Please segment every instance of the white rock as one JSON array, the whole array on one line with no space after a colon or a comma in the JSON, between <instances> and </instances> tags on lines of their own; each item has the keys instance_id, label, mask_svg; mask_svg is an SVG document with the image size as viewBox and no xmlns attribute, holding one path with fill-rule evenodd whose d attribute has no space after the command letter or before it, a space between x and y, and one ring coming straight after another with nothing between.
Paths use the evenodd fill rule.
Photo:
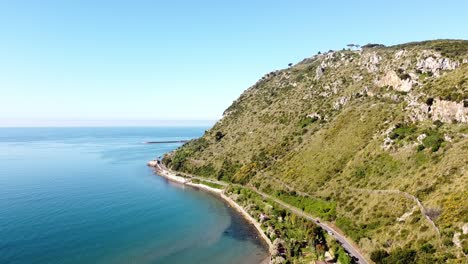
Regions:
<instances>
[{"instance_id":1,"label":"white rock","mask_svg":"<svg viewBox=\"0 0 468 264\"><path fill-rule=\"evenodd\" d=\"M408 92L410 91L412 87L416 82L411 79L409 79L401 80L394 70L393 72L393 70L387 72L385 76L381 79L377 81L377 85L380 87L387 86L392 86L394 90L404 92Z\"/></svg>"},{"instance_id":2,"label":"white rock","mask_svg":"<svg viewBox=\"0 0 468 264\"><path fill-rule=\"evenodd\" d=\"M458 103L456 102L443 100L435 99L432 106L431 105L432 111L432 118L435 122L435 120L439 120L443 122L452 122L452 120L456 120L458 122L464 123L468 123L468 108L463 106L463 102Z\"/></svg>"},{"instance_id":3,"label":"white rock","mask_svg":"<svg viewBox=\"0 0 468 264\"><path fill-rule=\"evenodd\" d=\"M458 247L462 247L460 239L461 234L460 232L456 232L453 237L452 242Z\"/></svg>"},{"instance_id":4,"label":"white rock","mask_svg":"<svg viewBox=\"0 0 468 264\"><path fill-rule=\"evenodd\" d=\"M325 67L322 66L324 65L319 65L321 66L318 66L316 70L316 74L315 79L317 80L321 78L319 77L322 77L325 72Z\"/></svg>"},{"instance_id":5,"label":"white rock","mask_svg":"<svg viewBox=\"0 0 468 264\"><path fill-rule=\"evenodd\" d=\"M422 134L417 137L417 141L420 145L421 144L425 137L426 139L427 135L426 134Z\"/></svg>"},{"instance_id":6,"label":"white rock","mask_svg":"<svg viewBox=\"0 0 468 264\"><path fill-rule=\"evenodd\" d=\"M406 55L406 51L405 50L401 50L395 53L395 57L396 59L400 59L402 57Z\"/></svg>"},{"instance_id":7,"label":"white rock","mask_svg":"<svg viewBox=\"0 0 468 264\"><path fill-rule=\"evenodd\" d=\"M455 61L451 61L450 59L446 58L435 58L431 56L424 59L418 61L415 67L423 72L430 72L435 76L439 76L441 70L453 70L457 68L460 64L459 62Z\"/></svg>"},{"instance_id":8,"label":"white rock","mask_svg":"<svg viewBox=\"0 0 468 264\"><path fill-rule=\"evenodd\" d=\"M368 72L373 73L378 71L379 69L381 58L376 52L372 52L374 53L368 53L363 56L363 60L364 60L362 64L365 66L368 71Z\"/></svg>"},{"instance_id":9,"label":"white rock","mask_svg":"<svg viewBox=\"0 0 468 264\"><path fill-rule=\"evenodd\" d=\"M313 112L315 113L312 113L306 116L309 118L315 119L313 118L315 118L319 120L321 119L321 114L320 116L317 112Z\"/></svg>"},{"instance_id":10,"label":"white rock","mask_svg":"<svg viewBox=\"0 0 468 264\"><path fill-rule=\"evenodd\" d=\"M445 134L444 135L444 140L448 142L452 142L452 138L449 136Z\"/></svg>"},{"instance_id":11,"label":"white rock","mask_svg":"<svg viewBox=\"0 0 468 264\"><path fill-rule=\"evenodd\" d=\"M338 98L338 100L334 103L333 108L336 110L338 110L344 105L348 102L349 98L345 96L341 96L343 97Z\"/></svg>"}]
</instances>

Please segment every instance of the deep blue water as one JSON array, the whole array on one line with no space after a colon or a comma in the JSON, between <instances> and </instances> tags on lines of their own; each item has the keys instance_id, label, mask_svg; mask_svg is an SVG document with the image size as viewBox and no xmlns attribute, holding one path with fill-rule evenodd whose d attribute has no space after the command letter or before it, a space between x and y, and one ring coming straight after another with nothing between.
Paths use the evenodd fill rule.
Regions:
<instances>
[{"instance_id":1,"label":"deep blue water","mask_svg":"<svg viewBox=\"0 0 468 264\"><path fill-rule=\"evenodd\" d=\"M220 200L210 194L172 183L154 174L146 165L147 161L179 146L181 144L142 144L148 140L163 140L190 139L201 135L205 128L0 128L0 263L197 263L257 263L266 257L265 247L257 240L254 228Z\"/></svg>"}]
</instances>

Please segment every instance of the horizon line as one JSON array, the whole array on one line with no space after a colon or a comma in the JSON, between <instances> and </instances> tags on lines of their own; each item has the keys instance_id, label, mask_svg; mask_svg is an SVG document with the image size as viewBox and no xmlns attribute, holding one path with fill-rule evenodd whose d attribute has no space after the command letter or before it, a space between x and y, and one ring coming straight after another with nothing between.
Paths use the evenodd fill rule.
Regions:
<instances>
[{"instance_id":1,"label":"horizon line","mask_svg":"<svg viewBox=\"0 0 468 264\"><path fill-rule=\"evenodd\" d=\"M25 120L11 119L0 119L0 128L19 128L56 127L162 127L205 126L212 126L220 119L191 119L183 120L185 119L163 120L153 120L149 119L147 120L127 119L123 120L109 119L81 119L77 120L69 119L29 119Z\"/></svg>"}]
</instances>

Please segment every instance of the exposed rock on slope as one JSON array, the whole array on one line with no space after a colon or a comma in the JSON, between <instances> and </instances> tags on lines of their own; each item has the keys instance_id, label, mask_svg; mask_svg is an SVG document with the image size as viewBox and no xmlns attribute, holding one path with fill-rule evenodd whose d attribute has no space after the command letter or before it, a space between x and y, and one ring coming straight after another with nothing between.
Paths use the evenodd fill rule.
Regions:
<instances>
[{"instance_id":1,"label":"exposed rock on slope","mask_svg":"<svg viewBox=\"0 0 468 264\"><path fill-rule=\"evenodd\" d=\"M287 69L271 72L247 90L225 111L223 119L200 138L186 144L163 160L174 169L237 183L252 185L285 201L304 205L304 210L325 220L333 222L358 244L367 255L382 249L391 256L415 250L418 259L435 262L443 262L462 257L461 251L468 249L453 245L453 234L462 232L462 227L468 223L468 109L468 40L438 40L387 47L379 46L356 51L346 50L317 55ZM424 210L424 214L414 211L415 201L398 193L372 192L372 190L396 190L416 197ZM461 245L468 245L467 236L459 236L456 241ZM427 221L427 217L436 225L436 229Z\"/></svg>"}]
</instances>

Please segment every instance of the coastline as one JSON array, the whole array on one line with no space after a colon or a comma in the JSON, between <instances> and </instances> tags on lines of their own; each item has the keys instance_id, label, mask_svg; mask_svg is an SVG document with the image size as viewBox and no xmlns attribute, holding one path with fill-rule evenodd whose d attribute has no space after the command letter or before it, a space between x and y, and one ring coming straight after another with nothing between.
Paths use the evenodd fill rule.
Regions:
<instances>
[{"instance_id":1,"label":"coastline","mask_svg":"<svg viewBox=\"0 0 468 264\"><path fill-rule=\"evenodd\" d=\"M268 256L260 263L269 263L269 262L273 248L273 244L263 231L259 222L255 219L241 206L229 197L225 195L223 190L215 188L205 185L201 183L193 183L190 179L178 176L163 168L157 160L149 161L147 165L155 170L159 176L163 177L171 181L192 187L215 194L223 200L230 206L240 213L244 219L254 226L257 232L260 236L263 241L268 247Z\"/></svg>"}]
</instances>

